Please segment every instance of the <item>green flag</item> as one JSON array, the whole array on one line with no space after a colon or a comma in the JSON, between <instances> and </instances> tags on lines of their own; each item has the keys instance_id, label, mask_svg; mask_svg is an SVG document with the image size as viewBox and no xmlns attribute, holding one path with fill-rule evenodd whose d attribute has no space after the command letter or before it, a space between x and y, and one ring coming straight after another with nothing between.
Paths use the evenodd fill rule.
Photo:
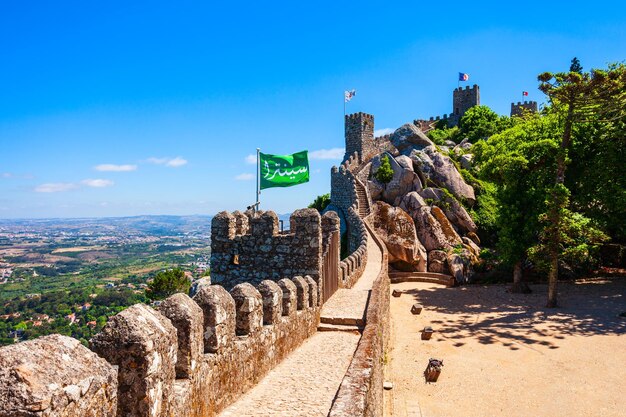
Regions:
<instances>
[{"instance_id":1,"label":"green flag","mask_svg":"<svg viewBox=\"0 0 626 417\"><path fill-rule=\"evenodd\" d=\"M260 188L263 189L275 187L287 187L304 183L309 181L308 151L307 150L288 155L275 155L259 153L260 159Z\"/></svg>"}]
</instances>

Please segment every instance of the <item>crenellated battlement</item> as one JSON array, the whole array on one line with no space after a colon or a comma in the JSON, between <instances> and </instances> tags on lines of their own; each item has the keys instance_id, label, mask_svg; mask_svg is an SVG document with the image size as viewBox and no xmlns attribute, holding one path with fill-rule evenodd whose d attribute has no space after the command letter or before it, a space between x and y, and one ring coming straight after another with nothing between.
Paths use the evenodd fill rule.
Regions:
<instances>
[{"instance_id":1,"label":"crenellated battlement","mask_svg":"<svg viewBox=\"0 0 626 417\"><path fill-rule=\"evenodd\" d=\"M459 87L453 90L453 111L449 114L444 114L441 116L432 116L427 119L417 119L413 122L418 128L424 132L427 132L435 127L436 124L441 121L445 121L448 127L457 126L464 114L472 107L480 105L480 89L478 85L475 84L472 86Z\"/></svg>"},{"instance_id":2,"label":"crenellated battlement","mask_svg":"<svg viewBox=\"0 0 626 417\"><path fill-rule=\"evenodd\" d=\"M370 158L375 153L374 134L374 115L359 112L345 116L345 138L346 144L344 161L351 157L355 153L358 155L359 161Z\"/></svg>"},{"instance_id":3,"label":"crenellated battlement","mask_svg":"<svg viewBox=\"0 0 626 417\"><path fill-rule=\"evenodd\" d=\"M538 113L538 106L536 101L525 101L523 102L511 103L511 110L510 115L511 117L516 116L522 116L529 113Z\"/></svg>"},{"instance_id":4,"label":"crenellated battlement","mask_svg":"<svg viewBox=\"0 0 626 417\"><path fill-rule=\"evenodd\" d=\"M294 212L290 218L290 231L282 233L279 229L278 217L273 211L259 212L220 212L212 219L212 234L211 273L212 281L230 288L242 282L258 283L266 279L278 280L286 276L307 275L318 281L320 276L321 260L321 217L315 209L302 209Z\"/></svg>"},{"instance_id":5,"label":"crenellated battlement","mask_svg":"<svg viewBox=\"0 0 626 417\"><path fill-rule=\"evenodd\" d=\"M256 287L248 283L238 284L229 292L219 285L203 286L193 298L183 294L175 294L164 301L155 309L143 304L134 305L109 319L107 325L90 341L91 347L103 360L71 338L55 335L2 348L0 392L23 392L19 399L39 398L38 410L49 416L74 415L140 416L153 417L174 415L181 417L214 416L248 390L315 331L319 321L320 303L317 284L310 276L296 276L279 282L263 281ZM15 412L33 407L33 402L23 404L18 401L9 405ZM24 366L43 371L26 376ZM60 357L51 363L51 353Z\"/></svg>"}]
</instances>

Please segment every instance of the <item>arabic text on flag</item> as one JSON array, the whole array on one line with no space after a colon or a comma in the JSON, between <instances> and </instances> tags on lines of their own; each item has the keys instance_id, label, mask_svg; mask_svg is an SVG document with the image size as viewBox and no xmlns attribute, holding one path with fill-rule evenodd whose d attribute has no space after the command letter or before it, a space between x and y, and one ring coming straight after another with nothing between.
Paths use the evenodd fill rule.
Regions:
<instances>
[{"instance_id":1,"label":"arabic text on flag","mask_svg":"<svg viewBox=\"0 0 626 417\"><path fill-rule=\"evenodd\" d=\"M287 187L304 183L309 181L308 151L307 150L288 155L276 155L260 153L260 188L263 189L275 187Z\"/></svg>"}]
</instances>

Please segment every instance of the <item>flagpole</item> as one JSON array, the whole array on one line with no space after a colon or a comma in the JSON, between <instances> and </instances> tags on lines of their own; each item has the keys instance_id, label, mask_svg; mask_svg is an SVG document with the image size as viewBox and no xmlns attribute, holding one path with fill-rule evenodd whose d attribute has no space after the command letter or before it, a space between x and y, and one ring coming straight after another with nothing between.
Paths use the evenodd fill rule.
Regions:
<instances>
[{"instance_id":1,"label":"flagpole","mask_svg":"<svg viewBox=\"0 0 626 417\"><path fill-rule=\"evenodd\" d=\"M257 148L257 170L256 175L257 173L256 184L256 196L255 211L259 211L260 199L260 148Z\"/></svg>"}]
</instances>

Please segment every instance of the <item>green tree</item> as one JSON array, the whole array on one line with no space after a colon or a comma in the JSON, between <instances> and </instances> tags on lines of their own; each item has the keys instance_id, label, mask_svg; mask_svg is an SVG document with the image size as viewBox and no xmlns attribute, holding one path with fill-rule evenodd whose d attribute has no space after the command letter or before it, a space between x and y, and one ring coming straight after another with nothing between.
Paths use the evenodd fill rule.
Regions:
<instances>
[{"instance_id":1,"label":"green tree","mask_svg":"<svg viewBox=\"0 0 626 417\"><path fill-rule=\"evenodd\" d=\"M176 293L182 292L183 293L188 293L191 284L189 279L185 276L184 271L178 268L160 272L156 274L152 282L149 283L146 292L146 296L151 300L159 300L164 299Z\"/></svg>"},{"instance_id":2,"label":"green tree","mask_svg":"<svg viewBox=\"0 0 626 417\"><path fill-rule=\"evenodd\" d=\"M557 307L557 288L560 250L563 243L563 233L569 206L570 192L565 183L566 169L572 144L573 130L576 125L597 122L605 123L623 119L626 106L626 72L623 64L610 66L608 70L593 70L589 73L584 73L578 59L574 58L571 63L569 72L552 73L546 72L538 76L539 89L547 95L553 110L563 127L559 148L556 154L556 173L549 199L545 219L545 227L542 232L544 248L550 259L549 286L547 307Z\"/></svg>"},{"instance_id":3,"label":"green tree","mask_svg":"<svg viewBox=\"0 0 626 417\"><path fill-rule=\"evenodd\" d=\"M552 174L555 164L555 153L558 147L559 127L556 117L552 116L540 117L536 115L523 120L512 128L491 137L486 141L480 141L472 149L475 156L474 162L481 179L493 182L496 186L495 193L491 194L497 202L497 207L495 223L498 237L497 246L501 258L504 263L513 267L513 291L526 293L527 287L522 281L522 268L530 248L536 245L540 228L539 217L546 209L546 197L552 182Z\"/></svg>"},{"instance_id":4,"label":"green tree","mask_svg":"<svg viewBox=\"0 0 626 417\"><path fill-rule=\"evenodd\" d=\"M382 155L381 162L379 167L374 175L377 180L384 184L388 183L392 180L393 176L393 170L391 167L388 155Z\"/></svg>"},{"instance_id":5,"label":"green tree","mask_svg":"<svg viewBox=\"0 0 626 417\"><path fill-rule=\"evenodd\" d=\"M486 139L490 136L506 129L513 125L513 120L505 116L500 116L487 106L475 106L467 110L459 122L459 132L455 135L459 139L467 138L472 144L482 139Z\"/></svg>"},{"instance_id":6,"label":"green tree","mask_svg":"<svg viewBox=\"0 0 626 417\"><path fill-rule=\"evenodd\" d=\"M331 201L330 198L330 193L320 195L316 197L314 201L307 207L309 208L313 208L318 210L318 212L322 213L325 208L329 205Z\"/></svg>"}]
</instances>

